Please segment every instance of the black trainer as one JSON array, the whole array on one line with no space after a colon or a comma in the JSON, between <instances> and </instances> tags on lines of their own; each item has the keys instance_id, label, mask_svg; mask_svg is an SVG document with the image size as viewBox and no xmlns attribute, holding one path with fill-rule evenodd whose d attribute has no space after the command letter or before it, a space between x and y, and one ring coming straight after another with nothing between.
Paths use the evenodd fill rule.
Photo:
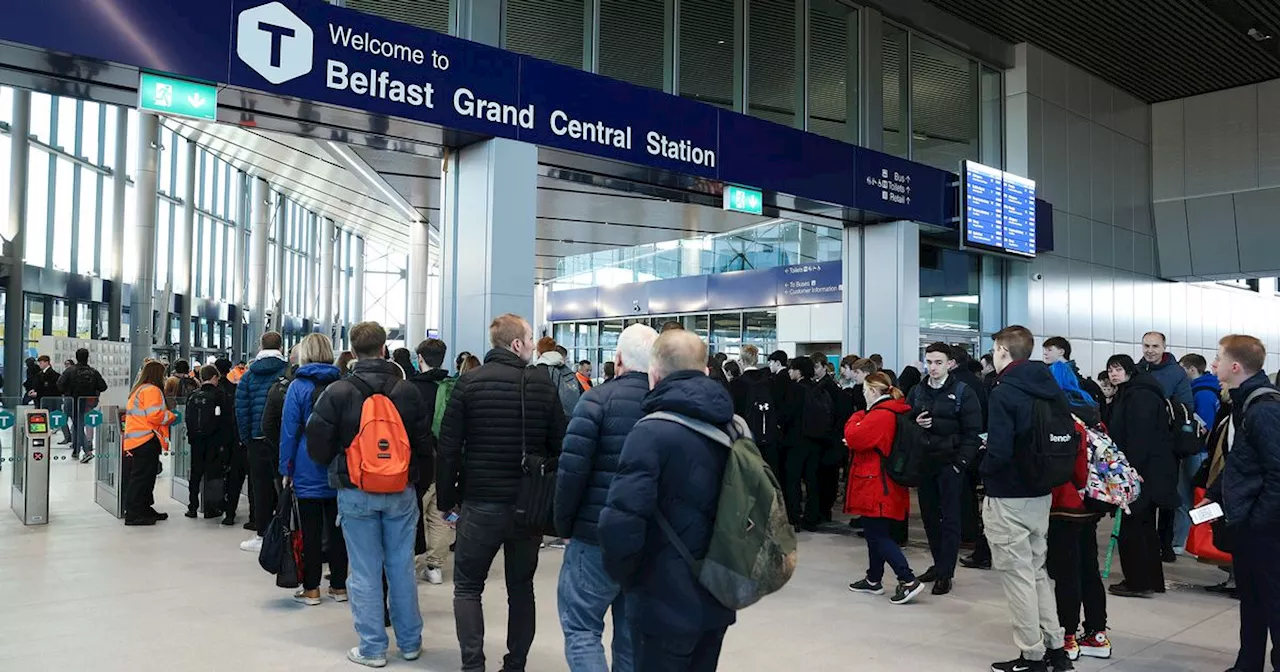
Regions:
<instances>
[{"instance_id":1,"label":"black trainer","mask_svg":"<svg viewBox=\"0 0 1280 672\"><path fill-rule=\"evenodd\" d=\"M895 593L890 600L892 604L897 605L907 604L913 600L924 590L925 584L918 579L909 583L903 582L899 582Z\"/></svg>"},{"instance_id":2,"label":"black trainer","mask_svg":"<svg viewBox=\"0 0 1280 672\"><path fill-rule=\"evenodd\" d=\"M193 519L198 517L198 511L197 507L193 506L189 506L187 510L184 515L187 518Z\"/></svg>"},{"instance_id":3,"label":"black trainer","mask_svg":"<svg viewBox=\"0 0 1280 672\"><path fill-rule=\"evenodd\" d=\"M126 518L124 524L126 526L152 526L156 525L157 521L155 518L149 517L140 517L138 518Z\"/></svg>"},{"instance_id":4,"label":"black trainer","mask_svg":"<svg viewBox=\"0 0 1280 672\"><path fill-rule=\"evenodd\" d=\"M951 592L952 588L952 579L947 579L939 578L934 583L931 591L933 595L945 595Z\"/></svg>"},{"instance_id":5,"label":"black trainer","mask_svg":"<svg viewBox=\"0 0 1280 672\"><path fill-rule=\"evenodd\" d=\"M998 663L993 663L991 666L991 672L1048 672L1048 668L1044 660L1032 661L1020 656L1019 658L1011 661Z\"/></svg>"},{"instance_id":6,"label":"black trainer","mask_svg":"<svg viewBox=\"0 0 1280 672\"><path fill-rule=\"evenodd\" d=\"M1073 664L1065 648L1047 649L1045 659L1046 667L1052 672L1067 672L1075 669Z\"/></svg>"},{"instance_id":7,"label":"black trainer","mask_svg":"<svg viewBox=\"0 0 1280 672\"><path fill-rule=\"evenodd\" d=\"M236 521L236 517L234 513L226 513L221 523L221 524L225 526L233 526Z\"/></svg>"},{"instance_id":8,"label":"black trainer","mask_svg":"<svg viewBox=\"0 0 1280 672\"><path fill-rule=\"evenodd\" d=\"M992 569L991 558L980 558L975 555L964 556L959 559L959 563L964 567L972 569L984 570L988 570Z\"/></svg>"},{"instance_id":9,"label":"black trainer","mask_svg":"<svg viewBox=\"0 0 1280 672\"><path fill-rule=\"evenodd\" d=\"M932 566L916 578L923 583L932 583L938 580L938 574L935 568Z\"/></svg>"},{"instance_id":10,"label":"black trainer","mask_svg":"<svg viewBox=\"0 0 1280 672\"><path fill-rule=\"evenodd\" d=\"M865 578L849 585L849 590L852 592L880 595L884 594L883 583L871 583Z\"/></svg>"}]
</instances>

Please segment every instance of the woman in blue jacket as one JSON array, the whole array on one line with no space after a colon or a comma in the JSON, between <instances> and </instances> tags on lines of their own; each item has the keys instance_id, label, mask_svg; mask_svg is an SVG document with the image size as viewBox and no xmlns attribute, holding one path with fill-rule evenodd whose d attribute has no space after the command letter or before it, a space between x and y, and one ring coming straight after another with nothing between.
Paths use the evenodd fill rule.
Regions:
<instances>
[{"instance_id":1,"label":"woman in blue jacket","mask_svg":"<svg viewBox=\"0 0 1280 672\"><path fill-rule=\"evenodd\" d=\"M303 539L303 586L295 595L296 600L309 606L321 605L320 582L323 562L328 561L330 572L330 596L337 602L347 602L346 582L348 565L345 542L337 523L337 493L329 484L327 471L313 462L307 452L305 428L315 403L325 387L340 377L340 370L332 364L334 355L329 338L319 334L310 334L297 347L299 368L288 388L284 405L280 438L279 470L287 487L292 486L296 495ZM329 541L326 549L322 543L326 530Z\"/></svg>"}]
</instances>

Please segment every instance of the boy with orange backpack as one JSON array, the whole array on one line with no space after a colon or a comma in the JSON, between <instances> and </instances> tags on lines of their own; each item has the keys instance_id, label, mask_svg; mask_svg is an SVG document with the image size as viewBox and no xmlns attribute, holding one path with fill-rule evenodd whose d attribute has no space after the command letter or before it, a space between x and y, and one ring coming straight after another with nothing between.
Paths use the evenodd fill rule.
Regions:
<instances>
[{"instance_id":1,"label":"boy with orange backpack","mask_svg":"<svg viewBox=\"0 0 1280 672\"><path fill-rule=\"evenodd\" d=\"M388 641L383 619L381 577L385 574L391 621L402 658L413 661L421 655L422 623L414 574L414 538L419 512L414 484L420 479L419 470L433 468L430 419L418 390L403 379L399 368L384 358L386 331L375 322L363 322L350 329L351 348L357 358L352 375L332 383L318 399L306 427L307 451L314 462L327 468L330 484L338 490L338 508L349 559L348 595L359 643L346 654L350 661L370 667L385 667Z\"/></svg>"}]
</instances>

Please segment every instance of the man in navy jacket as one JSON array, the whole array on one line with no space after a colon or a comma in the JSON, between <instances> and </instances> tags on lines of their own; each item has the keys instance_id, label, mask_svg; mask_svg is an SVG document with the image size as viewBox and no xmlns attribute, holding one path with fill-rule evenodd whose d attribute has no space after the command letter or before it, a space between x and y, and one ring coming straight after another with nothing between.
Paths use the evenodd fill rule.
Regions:
<instances>
[{"instance_id":1,"label":"man in navy jacket","mask_svg":"<svg viewBox=\"0 0 1280 672\"><path fill-rule=\"evenodd\" d=\"M637 625L643 637L641 671L714 672L727 628L736 621L736 613L720 604L698 581L694 571L659 525L658 516L663 516L694 558L704 558L709 548L728 449L679 424L661 419L639 422L627 438L597 528L605 569L627 590L636 590L640 604ZM649 376L651 391L642 404L643 413L667 411L722 427L733 420L733 403L725 387L706 375L707 347L695 334L685 331L664 332L653 345Z\"/></svg>"},{"instance_id":2,"label":"man in navy jacket","mask_svg":"<svg viewBox=\"0 0 1280 672\"><path fill-rule=\"evenodd\" d=\"M1280 398L1262 371L1267 352L1261 342L1252 336L1230 335L1220 341L1216 369L1219 378L1230 392L1236 434L1223 474L1206 500L1220 502L1225 512L1226 523L1234 532L1234 568L1240 602L1240 648L1233 672L1260 672L1264 669L1268 632L1272 641L1271 666L1280 670L1280 566L1275 559L1280 556Z\"/></svg>"},{"instance_id":3,"label":"man in navy jacket","mask_svg":"<svg viewBox=\"0 0 1280 672\"><path fill-rule=\"evenodd\" d=\"M278 470L279 446L267 440L262 422L270 390L285 373L289 364L282 351L283 340L278 332L270 331L262 334L259 353L235 389L235 405L238 433L247 450L250 494L254 502L253 511L256 535L240 545L242 550L256 553L261 549L262 535L276 507L280 475ZM235 508L228 508L228 514L232 513Z\"/></svg>"},{"instance_id":4,"label":"man in navy jacket","mask_svg":"<svg viewBox=\"0 0 1280 672\"><path fill-rule=\"evenodd\" d=\"M1015 642L1022 653L1018 659L991 665L992 672L1042 672L1074 669L1064 649L1064 631L1058 621L1054 592L1046 570L1047 540L1051 502L1050 489L1038 489L1028 484L1018 468L1018 453L1028 449L1036 400L1055 400L1066 405L1063 393L1043 361L1030 361L1035 339L1024 326L1010 326L994 334L993 360L999 376L989 399L988 450L979 468L987 488L983 518L992 553L993 567L999 571L1013 624Z\"/></svg>"},{"instance_id":5,"label":"man in navy jacket","mask_svg":"<svg viewBox=\"0 0 1280 672\"><path fill-rule=\"evenodd\" d=\"M637 324L627 327L619 337L615 359L616 374L611 383L588 390L578 403L567 430L559 463L554 510L557 532L561 538L573 538L565 552L558 588L558 610L565 637L565 654L572 672L589 672L608 669L601 640L605 613L612 608L613 626L613 671L632 672L636 669L634 625L638 599L634 592L623 593L618 583L605 572L596 529L617 469L624 442L643 414L642 403L649 391L650 354L658 333L646 325Z\"/></svg>"}]
</instances>

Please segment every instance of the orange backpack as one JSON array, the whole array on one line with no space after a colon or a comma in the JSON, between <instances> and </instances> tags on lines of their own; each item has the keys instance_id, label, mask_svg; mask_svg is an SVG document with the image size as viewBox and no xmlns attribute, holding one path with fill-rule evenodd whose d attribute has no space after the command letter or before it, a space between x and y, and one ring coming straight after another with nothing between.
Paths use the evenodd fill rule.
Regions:
<instances>
[{"instance_id":1,"label":"orange backpack","mask_svg":"<svg viewBox=\"0 0 1280 672\"><path fill-rule=\"evenodd\" d=\"M347 379L364 395L358 432L346 451L346 456L349 479L355 487L365 492L386 494L403 492L408 486L411 454L411 450L405 426L397 409L389 397L398 381L392 378L383 390L377 392L358 376L352 376Z\"/></svg>"}]
</instances>

